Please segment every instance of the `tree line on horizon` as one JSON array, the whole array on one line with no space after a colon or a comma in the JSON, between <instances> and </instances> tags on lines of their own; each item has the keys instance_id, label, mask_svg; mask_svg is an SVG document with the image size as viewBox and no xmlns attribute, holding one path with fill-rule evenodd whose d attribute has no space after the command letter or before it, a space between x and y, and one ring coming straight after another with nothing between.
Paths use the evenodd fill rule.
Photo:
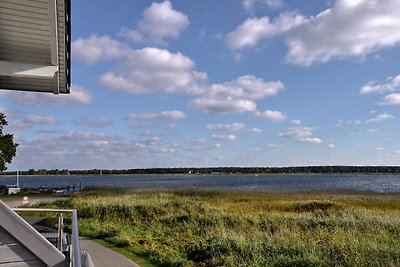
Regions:
<instances>
[{"instance_id":1,"label":"tree line on horizon","mask_svg":"<svg viewBox=\"0 0 400 267\"><path fill-rule=\"evenodd\" d=\"M294 167L195 167L191 168L187 167L177 168L148 168L126 169L90 169L86 170L50 169L51 170L43 169L30 169L26 171L19 171L19 174L24 175L134 175L157 174L232 174L272 174L309 173L361 173L387 173L400 174L400 166L296 166ZM2 172L1 175L16 175L16 171L8 171L6 172Z\"/></svg>"}]
</instances>

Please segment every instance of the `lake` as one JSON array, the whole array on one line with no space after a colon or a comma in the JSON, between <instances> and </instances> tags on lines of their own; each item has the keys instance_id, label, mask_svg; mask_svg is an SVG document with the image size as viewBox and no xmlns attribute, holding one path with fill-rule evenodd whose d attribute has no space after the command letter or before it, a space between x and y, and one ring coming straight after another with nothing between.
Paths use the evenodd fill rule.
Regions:
<instances>
[{"instance_id":1,"label":"lake","mask_svg":"<svg viewBox=\"0 0 400 267\"><path fill-rule=\"evenodd\" d=\"M101 175L103 176L20 176L20 187L59 187L74 186L79 187L80 183L82 187L93 186L102 186L161 189L162 188L182 188L186 189L191 188L253 191L258 190L308 191L341 191L345 190L356 191L387 192L400 192L400 175L378 174L262 174L258 175L250 174L225 174L221 175L135 175L113 176ZM0 176L0 184L15 184L15 177L4 177Z\"/></svg>"}]
</instances>

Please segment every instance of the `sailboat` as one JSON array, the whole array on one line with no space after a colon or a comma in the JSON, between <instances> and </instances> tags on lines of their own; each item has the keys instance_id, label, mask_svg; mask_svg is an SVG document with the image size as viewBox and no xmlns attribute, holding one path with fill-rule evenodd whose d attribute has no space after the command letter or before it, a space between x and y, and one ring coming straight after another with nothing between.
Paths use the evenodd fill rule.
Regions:
<instances>
[{"instance_id":1,"label":"sailboat","mask_svg":"<svg viewBox=\"0 0 400 267\"><path fill-rule=\"evenodd\" d=\"M17 160L17 164L16 179L16 185L14 185L8 186L8 195L15 194L17 194L21 189L19 185L19 171L18 162Z\"/></svg>"}]
</instances>

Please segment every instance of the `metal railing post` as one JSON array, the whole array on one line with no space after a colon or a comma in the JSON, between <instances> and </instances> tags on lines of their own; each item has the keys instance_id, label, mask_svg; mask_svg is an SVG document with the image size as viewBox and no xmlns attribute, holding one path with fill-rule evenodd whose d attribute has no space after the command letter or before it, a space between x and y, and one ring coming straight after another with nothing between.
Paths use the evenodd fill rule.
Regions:
<instances>
[{"instance_id":1,"label":"metal railing post","mask_svg":"<svg viewBox=\"0 0 400 267\"><path fill-rule=\"evenodd\" d=\"M58 219L58 242L57 247L61 252L62 250L62 246L63 230L64 226L63 219L63 215L61 212Z\"/></svg>"},{"instance_id":2,"label":"metal railing post","mask_svg":"<svg viewBox=\"0 0 400 267\"><path fill-rule=\"evenodd\" d=\"M76 209L73 209L72 214L72 236L73 256L73 266L76 267L81 267L81 257L80 253L79 236L77 218L77 213Z\"/></svg>"},{"instance_id":3,"label":"metal railing post","mask_svg":"<svg viewBox=\"0 0 400 267\"><path fill-rule=\"evenodd\" d=\"M81 257L79 241L79 235L77 217L77 213L76 209L55 209L35 208L13 208L14 211L23 211L44 212L57 212L72 213L72 232L71 237L72 241L71 262L71 266L74 267L81 267ZM60 220L59 223L60 225Z\"/></svg>"}]
</instances>

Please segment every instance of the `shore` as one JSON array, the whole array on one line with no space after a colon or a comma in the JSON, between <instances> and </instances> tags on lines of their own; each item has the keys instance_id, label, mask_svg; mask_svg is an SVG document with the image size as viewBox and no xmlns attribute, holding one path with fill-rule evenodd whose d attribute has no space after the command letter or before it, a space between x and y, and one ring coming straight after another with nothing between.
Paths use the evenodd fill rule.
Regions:
<instances>
[{"instance_id":1,"label":"shore","mask_svg":"<svg viewBox=\"0 0 400 267\"><path fill-rule=\"evenodd\" d=\"M46 204L55 207L61 205L77 208L79 215L79 225L81 234L89 238L101 240L134 258L141 258L151 266L345 266L400 266L400 194L395 193L333 192L240 192L209 190L154 190L110 189L101 188L84 192L65 201Z\"/></svg>"}]
</instances>

